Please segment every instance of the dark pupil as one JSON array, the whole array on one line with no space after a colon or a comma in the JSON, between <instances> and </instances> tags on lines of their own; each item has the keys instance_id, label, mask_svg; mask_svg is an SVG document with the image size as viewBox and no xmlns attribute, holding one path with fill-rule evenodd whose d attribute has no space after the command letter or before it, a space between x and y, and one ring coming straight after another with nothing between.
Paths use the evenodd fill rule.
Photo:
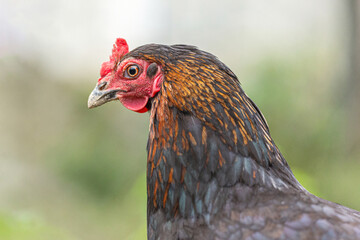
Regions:
<instances>
[{"instance_id":1,"label":"dark pupil","mask_svg":"<svg viewBox=\"0 0 360 240\"><path fill-rule=\"evenodd\" d=\"M130 67L128 73L129 71L129 75L134 76L137 72L137 71L136 67Z\"/></svg>"}]
</instances>

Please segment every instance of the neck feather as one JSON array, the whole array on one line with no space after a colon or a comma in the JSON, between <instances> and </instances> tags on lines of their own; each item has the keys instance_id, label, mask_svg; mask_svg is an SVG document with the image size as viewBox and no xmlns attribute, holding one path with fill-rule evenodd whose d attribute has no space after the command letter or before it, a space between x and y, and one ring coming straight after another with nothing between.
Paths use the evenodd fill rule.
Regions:
<instances>
[{"instance_id":1,"label":"neck feather","mask_svg":"<svg viewBox=\"0 0 360 240\"><path fill-rule=\"evenodd\" d=\"M184 109L181 98L177 101L172 101L175 96L169 96L165 90L172 88L172 93L175 87L169 82L164 82L162 92L153 100L151 113L148 146L147 178L148 204L148 216L159 210L163 211L167 219L173 218L174 216L189 217L216 213L225 203L221 201L224 197L216 198L222 194L231 193L230 188L236 185L237 192L242 190L241 186L247 189L263 188L281 190L290 188L302 189L301 185L296 180L286 162L271 138L265 121L257 108L247 96L240 91L238 97L227 103L217 102L200 103L190 109ZM241 101L241 107L229 109L228 104L237 104L237 101ZM206 114L207 108L210 114Z\"/></svg>"}]
</instances>

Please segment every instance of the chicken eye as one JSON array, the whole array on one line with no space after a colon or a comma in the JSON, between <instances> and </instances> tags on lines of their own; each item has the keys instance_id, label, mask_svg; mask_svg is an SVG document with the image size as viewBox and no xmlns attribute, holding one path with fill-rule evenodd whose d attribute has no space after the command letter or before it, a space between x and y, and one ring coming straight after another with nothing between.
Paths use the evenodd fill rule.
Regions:
<instances>
[{"instance_id":1,"label":"chicken eye","mask_svg":"<svg viewBox=\"0 0 360 240\"><path fill-rule=\"evenodd\" d=\"M132 65L128 67L126 71L126 75L128 75L125 77L133 78L137 76L139 72L139 67L136 65Z\"/></svg>"}]
</instances>

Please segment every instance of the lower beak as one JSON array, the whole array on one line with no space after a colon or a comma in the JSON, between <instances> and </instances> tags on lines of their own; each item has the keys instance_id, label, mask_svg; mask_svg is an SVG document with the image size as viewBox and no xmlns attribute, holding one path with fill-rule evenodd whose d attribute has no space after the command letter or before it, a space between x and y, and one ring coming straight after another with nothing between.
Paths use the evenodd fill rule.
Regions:
<instances>
[{"instance_id":1,"label":"lower beak","mask_svg":"<svg viewBox=\"0 0 360 240\"><path fill-rule=\"evenodd\" d=\"M98 89L100 88L102 84L98 84L91 93L88 99L88 108L93 108L104 104L110 101L116 100L118 99L116 95L116 93L120 91L120 90L102 90Z\"/></svg>"}]
</instances>

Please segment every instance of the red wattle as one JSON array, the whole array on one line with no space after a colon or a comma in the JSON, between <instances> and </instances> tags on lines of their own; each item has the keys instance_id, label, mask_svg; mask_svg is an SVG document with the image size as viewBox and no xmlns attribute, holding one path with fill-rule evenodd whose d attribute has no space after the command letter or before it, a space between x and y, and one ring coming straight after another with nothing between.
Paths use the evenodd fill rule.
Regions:
<instances>
[{"instance_id":1,"label":"red wattle","mask_svg":"<svg viewBox=\"0 0 360 240\"><path fill-rule=\"evenodd\" d=\"M121 103L128 109L136 112L143 113L148 111L147 107L146 109L147 102L148 104L149 97L143 96L145 97L134 97L132 98L128 97L124 98L120 98Z\"/></svg>"},{"instance_id":2,"label":"red wattle","mask_svg":"<svg viewBox=\"0 0 360 240\"><path fill-rule=\"evenodd\" d=\"M141 113L144 113L149 111L150 110L146 107L143 108L135 112Z\"/></svg>"}]
</instances>

